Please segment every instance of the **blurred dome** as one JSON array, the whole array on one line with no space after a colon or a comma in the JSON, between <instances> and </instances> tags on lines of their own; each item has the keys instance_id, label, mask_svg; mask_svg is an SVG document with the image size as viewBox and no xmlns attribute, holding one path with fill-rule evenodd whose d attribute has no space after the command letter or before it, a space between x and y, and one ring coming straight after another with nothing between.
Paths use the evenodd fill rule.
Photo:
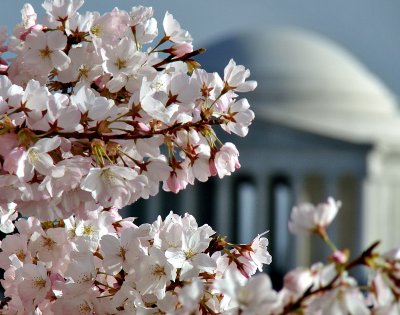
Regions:
<instances>
[{"instance_id":1,"label":"blurred dome","mask_svg":"<svg viewBox=\"0 0 400 315\"><path fill-rule=\"evenodd\" d=\"M307 131L358 143L393 142L400 143L400 116L394 95L386 88L384 84L351 54L336 43L312 32L296 28L275 28L262 33L241 34L210 46L202 63L206 69L222 71L221 66L227 63L229 56L234 56L236 63L244 65L251 70L251 79L258 80L258 85L256 91L248 95L258 118Z\"/></svg>"}]
</instances>

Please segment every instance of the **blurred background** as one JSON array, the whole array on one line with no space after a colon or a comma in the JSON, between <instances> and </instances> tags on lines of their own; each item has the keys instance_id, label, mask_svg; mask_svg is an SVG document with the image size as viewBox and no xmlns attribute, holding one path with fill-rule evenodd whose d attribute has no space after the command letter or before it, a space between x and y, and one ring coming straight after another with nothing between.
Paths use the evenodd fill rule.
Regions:
<instances>
[{"instance_id":1,"label":"blurred background","mask_svg":"<svg viewBox=\"0 0 400 315\"><path fill-rule=\"evenodd\" d=\"M115 6L127 10L136 5L153 6L160 26L167 10L193 35L195 48L206 47L208 52L198 58L205 70L222 72L230 58L250 69L252 74L250 78L258 81L258 90L246 96L256 114L256 119L245 139L221 136L222 140L235 142L239 150L242 168L229 178L209 180L206 184L199 183L178 195L163 192L153 199L139 201L127 210L126 214L138 216L140 222L150 222L160 214L164 216L171 210L180 213L188 212L194 214L200 224L207 223L229 239L238 242L250 242L254 236L267 230L273 262L269 270L276 280L287 270L297 265L307 265L329 255L322 243L309 237L295 237L288 235L287 224L292 206L300 202L321 202L332 196L342 201L343 205L338 218L329 231L339 247L359 251L377 239L384 240L383 251L400 244L400 152L400 119L397 96L400 92L400 17L400 2L396 0L344 0L328 1L312 0L294 1L288 0L220 1L148 0L142 2L122 0L104 1L87 0L83 10L109 11ZM20 21L20 10L25 1L15 0L2 0L0 23L11 28ZM41 1L29 1L41 15Z\"/></svg>"}]
</instances>

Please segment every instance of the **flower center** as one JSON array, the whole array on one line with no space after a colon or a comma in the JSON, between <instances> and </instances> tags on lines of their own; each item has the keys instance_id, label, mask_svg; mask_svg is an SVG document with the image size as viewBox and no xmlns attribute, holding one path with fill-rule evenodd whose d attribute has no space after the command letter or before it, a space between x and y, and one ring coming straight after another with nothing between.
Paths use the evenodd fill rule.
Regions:
<instances>
[{"instance_id":1,"label":"flower center","mask_svg":"<svg viewBox=\"0 0 400 315\"><path fill-rule=\"evenodd\" d=\"M118 178L114 172L111 171L113 170L108 169L104 169L101 174L101 175L103 179L107 184L114 185L117 183L117 178Z\"/></svg>"},{"instance_id":2,"label":"flower center","mask_svg":"<svg viewBox=\"0 0 400 315\"><path fill-rule=\"evenodd\" d=\"M93 25L90 30L92 34L98 37L100 37L101 36L103 32L101 26L97 24L98 25Z\"/></svg>"},{"instance_id":3,"label":"flower center","mask_svg":"<svg viewBox=\"0 0 400 315\"><path fill-rule=\"evenodd\" d=\"M153 266L152 275L153 275L157 277L161 277L166 275L164 267L159 265L160 264L157 264Z\"/></svg>"},{"instance_id":4,"label":"flower center","mask_svg":"<svg viewBox=\"0 0 400 315\"><path fill-rule=\"evenodd\" d=\"M164 90L165 85L163 81L159 80L158 80L154 82L153 82L151 86L154 90L158 92Z\"/></svg>"},{"instance_id":5,"label":"flower center","mask_svg":"<svg viewBox=\"0 0 400 315\"><path fill-rule=\"evenodd\" d=\"M87 225L83 227L83 234L86 235L93 235L95 231L94 227L92 226L94 225Z\"/></svg>"},{"instance_id":6,"label":"flower center","mask_svg":"<svg viewBox=\"0 0 400 315\"><path fill-rule=\"evenodd\" d=\"M192 258L192 257L196 255L195 251L194 253L190 248L188 251L185 251L185 256L186 260L188 260Z\"/></svg>"},{"instance_id":7,"label":"flower center","mask_svg":"<svg viewBox=\"0 0 400 315\"><path fill-rule=\"evenodd\" d=\"M52 250L56 244L57 243L50 238L46 237L42 237L42 246L47 248L48 250Z\"/></svg>"},{"instance_id":8,"label":"flower center","mask_svg":"<svg viewBox=\"0 0 400 315\"><path fill-rule=\"evenodd\" d=\"M119 255L118 256L122 258L124 260L125 260L126 250L122 247L120 247Z\"/></svg>"},{"instance_id":9,"label":"flower center","mask_svg":"<svg viewBox=\"0 0 400 315\"><path fill-rule=\"evenodd\" d=\"M32 281L34 287L40 289L44 288L46 286L46 282L43 278L39 277L34 277Z\"/></svg>"},{"instance_id":10,"label":"flower center","mask_svg":"<svg viewBox=\"0 0 400 315\"><path fill-rule=\"evenodd\" d=\"M39 152L34 149L30 149L32 150L29 150L28 155L28 159L30 163L30 164L35 165L39 160Z\"/></svg>"},{"instance_id":11,"label":"flower center","mask_svg":"<svg viewBox=\"0 0 400 315\"><path fill-rule=\"evenodd\" d=\"M75 228L71 228L73 229L69 229L67 233L68 233L68 238L69 240L73 240L75 239L77 235L76 236L76 232Z\"/></svg>"},{"instance_id":12,"label":"flower center","mask_svg":"<svg viewBox=\"0 0 400 315\"><path fill-rule=\"evenodd\" d=\"M26 256L23 250L21 249L19 249L16 253L17 258L21 261L23 262L26 257Z\"/></svg>"},{"instance_id":13,"label":"flower center","mask_svg":"<svg viewBox=\"0 0 400 315\"><path fill-rule=\"evenodd\" d=\"M79 278L76 282L79 284L83 284L85 283L92 282L92 274L88 273L82 273Z\"/></svg>"},{"instance_id":14,"label":"flower center","mask_svg":"<svg viewBox=\"0 0 400 315\"><path fill-rule=\"evenodd\" d=\"M82 65L79 69L79 76L81 77L88 78L89 74L89 70L90 71L88 67L86 65Z\"/></svg>"},{"instance_id":15,"label":"flower center","mask_svg":"<svg viewBox=\"0 0 400 315\"><path fill-rule=\"evenodd\" d=\"M43 59L50 59L50 56L52 52L47 45L44 49L39 50L40 56Z\"/></svg>"},{"instance_id":16,"label":"flower center","mask_svg":"<svg viewBox=\"0 0 400 315\"><path fill-rule=\"evenodd\" d=\"M124 68L126 68L126 60L124 59L122 59L118 57L114 64L116 65L114 66L118 66L116 67L120 70Z\"/></svg>"},{"instance_id":17,"label":"flower center","mask_svg":"<svg viewBox=\"0 0 400 315\"><path fill-rule=\"evenodd\" d=\"M79 305L79 313L82 314L92 314L92 310L90 306L85 302Z\"/></svg>"}]
</instances>

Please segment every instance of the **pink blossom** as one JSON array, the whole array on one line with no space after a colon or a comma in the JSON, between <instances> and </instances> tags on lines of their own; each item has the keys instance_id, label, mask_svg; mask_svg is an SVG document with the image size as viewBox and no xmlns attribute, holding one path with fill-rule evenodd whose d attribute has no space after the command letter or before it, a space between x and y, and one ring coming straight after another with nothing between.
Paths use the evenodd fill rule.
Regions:
<instances>
[{"instance_id":1,"label":"pink blossom","mask_svg":"<svg viewBox=\"0 0 400 315\"><path fill-rule=\"evenodd\" d=\"M168 38L171 41L178 44L187 43L191 43L193 39L192 38L188 31L183 30L180 25L178 21L174 19L173 15L168 12L166 12L163 22L163 26L164 28L165 34Z\"/></svg>"},{"instance_id":2,"label":"pink blossom","mask_svg":"<svg viewBox=\"0 0 400 315\"><path fill-rule=\"evenodd\" d=\"M284 277L284 287L292 292L297 295L303 294L308 289L313 286L314 282L314 277L310 269L299 267L295 269L288 272Z\"/></svg>"},{"instance_id":3,"label":"pink blossom","mask_svg":"<svg viewBox=\"0 0 400 315\"><path fill-rule=\"evenodd\" d=\"M71 61L70 59L63 51L67 43L67 38L62 32L58 30L46 32L38 31L34 30L26 37L26 44L29 48L25 56L26 63L32 66L38 74L42 74L47 75L54 67L58 70L63 70L67 68Z\"/></svg>"},{"instance_id":4,"label":"pink blossom","mask_svg":"<svg viewBox=\"0 0 400 315\"><path fill-rule=\"evenodd\" d=\"M130 17L130 26L135 26L140 23L142 23L149 19L153 16L154 12L153 8L149 7L145 7L140 5L141 6L137 6L133 7L129 13Z\"/></svg>"},{"instance_id":5,"label":"pink blossom","mask_svg":"<svg viewBox=\"0 0 400 315\"><path fill-rule=\"evenodd\" d=\"M101 57L93 52L95 46L88 44L81 47L72 47L68 55L71 59L71 63L67 69L58 72L58 78L61 82L65 83L77 81L84 82L90 82L94 81L101 76L104 72L102 66L103 61Z\"/></svg>"},{"instance_id":6,"label":"pink blossom","mask_svg":"<svg viewBox=\"0 0 400 315\"><path fill-rule=\"evenodd\" d=\"M94 20L91 28L90 29L90 33L95 40L93 44L97 45L99 44L98 39L105 42L110 44L115 43L116 40L122 37L128 26L130 18L127 12L119 10L115 7L114 10L101 16L96 12L94 15Z\"/></svg>"},{"instance_id":7,"label":"pink blossom","mask_svg":"<svg viewBox=\"0 0 400 315\"><path fill-rule=\"evenodd\" d=\"M48 279L47 270L42 262L36 265L32 264L24 264L22 268L16 271L17 277L22 279L18 286L18 292L26 310L27 311L34 308L34 306L41 302L45 298L49 291L51 287L51 283L49 277Z\"/></svg>"},{"instance_id":8,"label":"pink blossom","mask_svg":"<svg viewBox=\"0 0 400 315\"><path fill-rule=\"evenodd\" d=\"M141 187L135 186L135 181L140 181L144 176L138 175L135 170L129 168L118 166L107 166L102 168L91 168L88 174L82 181L80 187L84 190L90 192L95 200L99 202L105 207L113 205L120 208L126 206L137 190L143 189Z\"/></svg>"},{"instance_id":9,"label":"pink blossom","mask_svg":"<svg viewBox=\"0 0 400 315\"><path fill-rule=\"evenodd\" d=\"M30 238L29 249L33 255L38 257L41 261L46 262L52 262L56 263L59 257L65 257L68 253L68 249L66 245L67 241L67 235L65 229L61 228L51 228L41 233L34 232Z\"/></svg>"},{"instance_id":10,"label":"pink blossom","mask_svg":"<svg viewBox=\"0 0 400 315\"><path fill-rule=\"evenodd\" d=\"M239 153L236 147L233 143L227 142L217 151L214 157L214 164L217 171L219 177L222 178L227 175L229 175L237 169L241 167L238 160Z\"/></svg>"},{"instance_id":11,"label":"pink blossom","mask_svg":"<svg viewBox=\"0 0 400 315\"><path fill-rule=\"evenodd\" d=\"M139 44L140 43L144 44L151 43L158 35L158 27L157 20L154 18L149 18L143 22L135 25L135 34L136 34L135 38L135 42Z\"/></svg>"},{"instance_id":12,"label":"pink blossom","mask_svg":"<svg viewBox=\"0 0 400 315\"><path fill-rule=\"evenodd\" d=\"M59 21L69 18L71 18L79 8L83 5L84 1L85 0L45 0L43 4L42 5L48 15L52 16L55 19Z\"/></svg>"},{"instance_id":13,"label":"pink blossom","mask_svg":"<svg viewBox=\"0 0 400 315\"><path fill-rule=\"evenodd\" d=\"M52 157L47 153L54 150L60 145L61 141L59 137L55 137L53 138L47 138L41 139L32 146L27 149L21 156L18 162L18 166L16 174L18 177L24 179L25 181L29 181L33 178L35 170L41 174L45 175L50 174L52 167L54 167L54 162Z\"/></svg>"},{"instance_id":14,"label":"pink blossom","mask_svg":"<svg viewBox=\"0 0 400 315\"><path fill-rule=\"evenodd\" d=\"M12 234L6 236L2 241L1 245L0 260L0 267L5 270L9 268L12 262L10 258L13 254L23 263L27 263L32 262L32 258L30 253L27 247L28 239L27 235L21 234Z\"/></svg>"},{"instance_id":15,"label":"pink blossom","mask_svg":"<svg viewBox=\"0 0 400 315\"><path fill-rule=\"evenodd\" d=\"M199 230L195 231L187 230L188 231L182 230L182 246L178 248L171 247L164 253L170 263L176 268L181 268L180 279L187 279L199 273L199 270L204 271L213 271L216 267L216 262L211 257L204 253L208 246L210 241L210 239Z\"/></svg>"},{"instance_id":16,"label":"pink blossom","mask_svg":"<svg viewBox=\"0 0 400 315\"><path fill-rule=\"evenodd\" d=\"M172 54L178 58L183 56L193 51L193 45L190 43L181 43L175 45L170 48Z\"/></svg>"},{"instance_id":17,"label":"pink blossom","mask_svg":"<svg viewBox=\"0 0 400 315\"><path fill-rule=\"evenodd\" d=\"M246 136L248 132L248 127L252 122L254 118L254 112L249 109L250 105L246 99L242 99L237 102L230 104L227 112L224 116L226 122L220 126L227 132L230 133L232 132L242 137Z\"/></svg>"},{"instance_id":18,"label":"pink blossom","mask_svg":"<svg viewBox=\"0 0 400 315\"><path fill-rule=\"evenodd\" d=\"M334 262L340 264L344 264L348 261L349 257L349 252L345 250L338 250L334 251L331 257Z\"/></svg>"},{"instance_id":19,"label":"pink blossom","mask_svg":"<svg viewBox=\"0 0 400 315\"><path fill-rule=\"evenodd\" d=\"M335 217L341 205L340 201L336 201L330 197L326 203L322 203L316 206L306 203L299 206L293 208L290 218L289 225L289 229L292 233L297 234L311 232L319 228L326 228L332 221Z\"/></svg>"},{"instance_id":20,"label":"pink blossom","mask_svg":"<svg viewBox=\"0 0 400 315\"><path fill-rule=\"evenodd\" d=\"M135 260L139 258L139 256L144 254L144 250L140 245L139 239L135 235L135 228L129 228L123 230L121 234L120 238L115 237L111 235L105 235L101 238L100 245L102 253L104 258L103 263L104 269L108 272L112 274L117 274L122 268L126 271L131 270L134 266Z\"/></svg>"},{"instance_id":21,"label":"pink blossom","mask_svg":"<svg viewBox=\"0 0 400 315\"><path fill-rule=\"evenodd\" d=\"M77 297L89 291L90 291L97 274L94 264L93 256L88 254L88 255L83 254L75 258L69 265L68 269L65 273L68 282L65 285L65 290L66 296L73 297Z\"/></svg>"},{"instance_id":22,"label":"pink blossom","mask_svg":"<svg viewBox=\"0 0 400 315\"><path fill-rule=\"evenodd\" d=\"M25 3L21 11L22 18L22 22L25 29L28 29L32 27L36 24L37 15L34 10L34 9L31 4L27 3Z\"/></svg>"},{"instance_id":23,"label":"pink blossom","mask_svg":"<svg viewBox=\"0 0 400 315\"><path fill-rule=\"evenodd\" d=\"M177 193L181 190L185 189L187 185L189 180L188 175L188 171L184 164L180 162L180 166L175 168L174 170L170 172L170 175L166 181L164 181L163 185L163 189L166 191L170 191L176 193Z\"/></svg>"},{"instance_id":24,"label":"pink blossom","mask_svg":"<svg viewBox=\"0 0 400 315\"><path fill-rule=\"evenodd\" d=\"M245 81L250 75L250 71L241 65L236 65L232 58L229 63L224 70L224 82L231 88L238 92L246 92L251 91L255 89L257 85L256 81Z\"/></svg>"},{"instance_id":25,"label":"pink blossom","mask_svg":"<svg viewBox=\"0 0 400 315\"><path fill-rule=\"evenodd\" d=\"M249 315L254 314L267 314L269 307L276 301L277 297L276 293L272 288L272 284L269 278L266 274L259 274L244 283L241 280L240 274L236 271L230 269L230 270L225 273L225 279L217 280L213 286L224 294L224 298L229 303L226 310L232 312Z\"/></svg>"},{"instance_id":26,"label":"pink blossom","mask_svg":"<svg viewBox=\"0 0 400 315\"><path fill-rule=\"evenodd\" d=\"M268 251L268 247L267 249L269 243L267 238L261 236L266 233L266 232L262 234L257 236L251 243L251 249L252 249L249 253L250 256L252 260L256 265L259 271L263 271L263 265L265 264L269 264L272 262L272 258Z\"/></svg>"},{"instance_id":27,"label":"pink blossom","mask_svg":"<svg viewBox=\"0 0 400 315\"><path fill-rule=\"evenodd\" d=\"M332 314L368 315L370 312L364 302L363 295L355 285L355 279L347 278L344 284L325 292L321 295L317 296L312 300L306 310L311 314Z\"/></svg>"},{"instance_id":28,"label":"pink blossom","mask_svg":"<svg viewBox=\"0 0 400 315\"><path fill-rule=\"evenodd\" d=\"M147 294L152 293L156 295L158 299L164 299L166 292L166 287L170 282L175 280L176 276L176 269L173 265L168 262L166 257L164 253L159 249L152 246L149 250L149 256L142 256L139 262L139 267L136 274L137 276L137 288L140 293L144 295Z\"/></svg>"}]
</instances>

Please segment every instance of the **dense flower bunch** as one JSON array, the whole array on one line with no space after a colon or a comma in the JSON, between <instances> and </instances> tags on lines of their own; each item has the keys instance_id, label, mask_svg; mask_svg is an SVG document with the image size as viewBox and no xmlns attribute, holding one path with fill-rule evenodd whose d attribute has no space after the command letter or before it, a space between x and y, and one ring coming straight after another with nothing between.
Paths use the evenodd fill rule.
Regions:
<instances>
[{"instance_id":1,"label":"dense flower bunch","mask_svg":"<svg viewBox=\"0 0 400 315\"><path fill-rule=\"evenodd\" d=\"M215 314L277 315L292 314L319 315L323 314L342 315L400 315L400 251L396 250L383 255L376 253L377 242L351 261L349 251L337 249L330 240L326 229L338 211L339 204L330 198L327 203L316 206L306 204L294 208L289 226L296 234L313 232L322 237L333 250L328 263L317 262L310 267L298 267L285 274L283 288L279 291L273 290L269 277L263 273L254 275L272 261L267 249L268 240L259 234L250 244L230 244L207 225L199 226L191 215L179 216L171 212L163 221L160 216L153 224L135 225L132 218L121 218L115 208L99 212L93 210L91 219L81 220L73 216L64 220L41 222L35 218L19 219L15 224L19 233L6 236L1 245L0 267L6 270L3 283L6 298L2 304L2 314ZM361 285L348 273L356 266L369 267L369 282Z\"/></svg>"},{"instance_id":2,"label":"dense flower bunch","mask_svg":"<svg viewBox=\"0 0 400 315\"><path fill-rule=\"evenodd\" d=\"M270 263L271 258L267 250L268 240L260 235L247 245L232 245L218 237L208 225L199 226L191 215L180 216L170 213L163 222L160 217L152 224L135 225L130 218L122 219L115 209L98 213L88 220L80 220L74 217L56 222L41 223L36 218L22 219L16 222L18 234L9 235L1 242L0 267L6 270L5 278L2 282L8 301L1 314L187 314L196 313L211 314L223 312L235 306L238 301L244 303L237 295L237 288L266 263ZM272 290L269 278L265 275L249 282L242 290L252 293L252 286L263 286L263 299L251 301L251 308L265 308L276 300L276 293ZM227 295L228 291L236 292L234 296Z\"/></svg>"},{"instance_id":3,"label":"dense flower bunch","mask_svg":"<svg viewBox=\"0 0 400 315\"><path fill-rule=\"evenodd\" d=\"M55 220L75 214L82 218L100 206L107 208L113 206L120 208L136 201L157 194L161 181L164 190L177 193L196 180L205 181L211 176L225 177L239 167L238 152L233 143L220 143L212 127L217 124L226 132L245 136L254 117L246 99L237 99L237 92L251 91L257 86L255 81L245 81L251 73L231 60L225 69L223 79L216 73L206 73L192 57L204 50L193 50L191 37L167 11L163 19L163 37L153 45L159 31L151 8L139 6L128 12L116 9L102 15L97 12L78 13L84 0L47 0L42 4L47 14L42 24L37 23L37 15L31 5L27 4L22 8L22 22L14 30L14 35L8 40L4 31L0 32L0 51L15 54L12 60L1 59L0 92L0 189L4 192L0 196L0 207L3 211L2 223L9 222L4 216L14 216L15 209L6 205L14 202L21 214L27 216L33 215L41 220Z\"/></svg>"}]
</instances>

